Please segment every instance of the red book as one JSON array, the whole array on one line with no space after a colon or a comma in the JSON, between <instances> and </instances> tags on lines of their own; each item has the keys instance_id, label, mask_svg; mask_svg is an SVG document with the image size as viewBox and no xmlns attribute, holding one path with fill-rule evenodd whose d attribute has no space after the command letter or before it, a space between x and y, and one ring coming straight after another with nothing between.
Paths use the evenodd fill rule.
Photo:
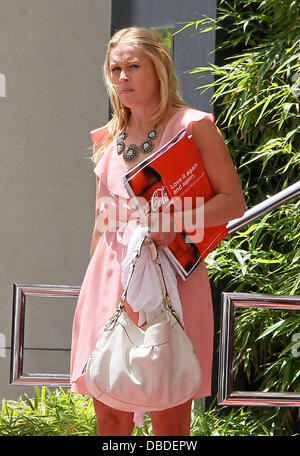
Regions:
<instances>
[{"instance_id":1,"label":"red book","mask_svg":"<svg viewBox=\"0 0 300 456\"><path fill-rule=\"evenodd\" d=\"M195 208L197 203L196 197L203 197L205 202L214 196L215 194L203 165L200 154L192 137L184 128L165 145L132 168L123 176L125 186L129 194L135 202L137 207L142 215L149 215L151 211L166 209L168 206L171 213L176 210L183 211L186 203L185 197L190 197L190 203L189 208ZM167 254L184 280L186 280L197 266L229 233L225 225L210 227L204 227L202 240L197 240L196 231L176 233L176 238L165 250Z\"/></svg>"}]
</instances>

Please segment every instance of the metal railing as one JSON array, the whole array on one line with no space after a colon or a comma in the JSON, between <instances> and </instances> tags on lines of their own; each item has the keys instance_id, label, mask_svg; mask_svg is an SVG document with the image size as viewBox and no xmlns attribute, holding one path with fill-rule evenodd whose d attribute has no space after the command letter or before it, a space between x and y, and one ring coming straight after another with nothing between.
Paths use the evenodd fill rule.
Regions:
<instances>
[{"instance_id":1,"label":"metal railing","mask_svg":"<svg viewBox=\"0 0 300 456\"><path fill-rule=\"evenodd\" d=\"M260 406L300 406L300 394L288 392L276 392L270 391L266 392L256 391L234 391L234 376L233 372L234 354L234 331L235 311L239 308L246 308L287 309L300 310L300 296L278 296L249 293L230 293L222 292L222 306L221 329L219 353L218 392L218 405L235 405L239 406L243 405ZM275 195L258 204L247 211L241 218L230 221L227 225L227 229L230 234L271 211L291 199L300 195L300 180Z\"/></svg>"},{"instance_id":2,"label":"metal railing","mask_svg":"<svg viewBox=\"0 0 300 456\"><path fill-rule=\"evenodd\" d=\"M247 224L252 222L261 216L262 216L271 211L280 205L297 196L300 195L300 180L271 197L256 205L252 208L246 211L242 217L231 221L227 224L227 228L229 233L230 234L246 225Z\"/></svg>"}]
</instances>

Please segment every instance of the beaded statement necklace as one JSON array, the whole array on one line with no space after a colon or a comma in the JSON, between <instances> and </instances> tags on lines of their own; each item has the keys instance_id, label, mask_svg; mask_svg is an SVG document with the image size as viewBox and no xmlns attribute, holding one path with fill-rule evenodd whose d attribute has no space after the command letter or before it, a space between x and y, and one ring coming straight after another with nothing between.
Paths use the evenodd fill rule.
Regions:
<instances>
[{"instance_id":1,"label":"beaded statement necklace","mask_svg":"<svg viewBox=\"0 0 300 456\"><path fill-rule=\"evenodd\" d=\"M139 146L135 144L130 144L127 148L124 142L128 136L125 130L121 132L117 138L117 151L118 155L123 154L124 161L130 161L134 159L141 153L145 154L151 151L154 145L153 140L159 135L156 129L158 125L154 125L156 126L147 134L147 139L140 144Z\"/></svg>"}]
</instances>

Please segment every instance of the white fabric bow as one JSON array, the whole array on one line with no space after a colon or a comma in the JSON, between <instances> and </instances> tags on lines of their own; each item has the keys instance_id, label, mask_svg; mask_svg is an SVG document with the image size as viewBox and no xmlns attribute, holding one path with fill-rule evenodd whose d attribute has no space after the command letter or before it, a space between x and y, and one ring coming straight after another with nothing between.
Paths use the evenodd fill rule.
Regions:
<instances>
[{"instance_id":1,"label":"white fabric bow","mask_svg":"<svg viewBox=\"0 0 300 456\"><path fill-rule=\"evenodd\" d=\"M140 326L146 322L148 323L161 313L161 304L163 296L161 286L156 267L151 257L151 253L148 247L144 245L135 267L134 273L127 292L127 301L134 312L139 312L139 318L138 325ZM183 324L182 308L177 286L176 272L166 254L163 250L158 250L158 252L164 276L167 290L171 300L172 306ZM121 264L122 266L122 285L125 288L130 267L132 263L134 249L141 238L148 234L148 227L138 225L130 236L127 253Z\"/></svg>"}]
</instances>

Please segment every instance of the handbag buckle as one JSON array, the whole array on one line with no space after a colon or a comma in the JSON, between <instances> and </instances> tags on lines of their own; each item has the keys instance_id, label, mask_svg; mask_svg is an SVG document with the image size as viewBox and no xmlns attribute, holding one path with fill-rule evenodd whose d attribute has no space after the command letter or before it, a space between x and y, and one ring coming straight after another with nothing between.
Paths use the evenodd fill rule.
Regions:
<instances>
[{"instance_id":1,"label":"handbag buckle","mask_svg":"<svg viewBox=\"0 0 300 456\"><path fill-rule=\"evenodd\" d=\"M182 328L184 331L184 327L178 315L174 309L172 308L169 309L171 313L177 321L178 323Z\"/></svg>"},{"instance_id":2,"label":"handbag buckle","mask_svg":"<svg viewBox=\"0 0 300 456\"><path fill-rule=\"evenodd\" d=\"M118 307L115 311L111 316L108 321L104 327L104 331L106 332L113 329L118 319L121 314L125 309L124 305L124 301L122 298L121 301L118 306Z\"/></svg>"}]
</instances>

